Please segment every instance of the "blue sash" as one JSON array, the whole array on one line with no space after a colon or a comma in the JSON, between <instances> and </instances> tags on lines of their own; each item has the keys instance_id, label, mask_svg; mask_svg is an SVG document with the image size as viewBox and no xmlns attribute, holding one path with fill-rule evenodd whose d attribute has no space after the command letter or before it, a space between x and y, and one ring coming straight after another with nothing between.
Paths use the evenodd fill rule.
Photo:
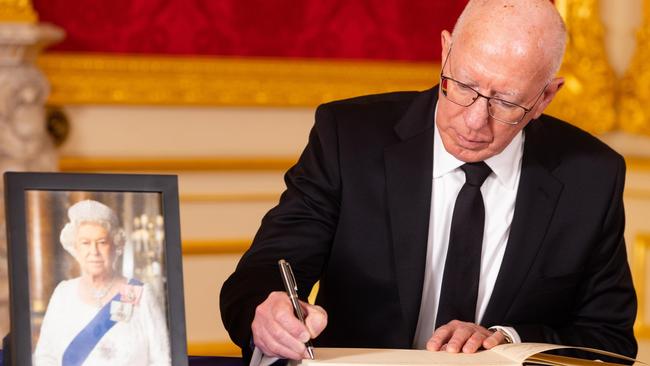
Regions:
<instances>
[{"instance_id":1,"label":"blue sash","mask_svg":"<svg viewBox=\"0 0 650 366\"><path fill-rule=\"evenodd\" d=\"M101 308L97 314L75 337L70 343L64 352L62 362L62 366L81 366L85 361L91 352L100 340L117 322L110 319L110 309L112 301L119 301L120 295L118 292L106 305ZM132 278L127 284L142 286L142 282Z\"/></svg>"}]
</instances>

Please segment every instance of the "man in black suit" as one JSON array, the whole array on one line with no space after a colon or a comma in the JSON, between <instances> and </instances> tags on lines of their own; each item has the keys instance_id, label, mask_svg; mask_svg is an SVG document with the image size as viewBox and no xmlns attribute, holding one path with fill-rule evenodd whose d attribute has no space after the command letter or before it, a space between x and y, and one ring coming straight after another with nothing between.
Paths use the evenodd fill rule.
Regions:
<instances>
[{"instance_id":1,"label":"man in black suit","mask_svg":"<svg viewBox=\"0 0 650 366\"><path fill-rule=\"evenodd\" d=\"M564 82L555 76L563 56L566 34L561 18L549 0L471 0L452 32L444 31L440 85L428 91L374 95L320 105L307 147L296 164L285 176L287 187L278 205L266 215L252 245L221 290L221 316L231 336L248 357L253 346L266 355L296 359L306 356L304 342L313 337L316 345L346 347L423 348L453 352L471 352L506 342L544 342L600 348L634 357L638 348L632 332L636 311L636 299L625 254L623 195L625 167L622 157L589 134L542 113ZM277 260L284 257L293 267L303 300L317 280L321 283L315 305L304 304L306 326L296 320L280 279ZM480 212L480 222L457 214L466 188L473 191L468 217ZM478 249L458 246L478 235ZM471 170L484 170L478 183L470 183Z\"/></svg>"}]
</instances>

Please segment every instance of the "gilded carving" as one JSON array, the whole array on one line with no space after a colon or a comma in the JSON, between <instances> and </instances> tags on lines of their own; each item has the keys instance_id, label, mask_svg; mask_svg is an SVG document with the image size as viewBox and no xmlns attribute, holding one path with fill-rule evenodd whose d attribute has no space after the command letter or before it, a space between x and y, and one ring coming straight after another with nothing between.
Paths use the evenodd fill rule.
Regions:
<instances>
[{"instance_id":1,"label":"gilded carving","mask_svg":"<svg viewBox=\"0 0 650 366\"><path fill-rule=\"evenodd\" d=\"M565 83L564 87L549 106L548 113L568 121L592 133L601 133L613 130L616 126L615 103L615 75L608 61L604 45L604 29L600 19L599 0L556 0L555 2L566 23L569 36L565 57L559 74L565 78Z\"/></svg>"},{"instance_id":2,"label":"gilded carving","mask_svg":"<svg viewBox=\"0 0 650 366\"><path fill-rule=\"evenodd\" d=\"M637 292L638 304L638 309L637 318L634 326L635 336L645 338L650 337L650 326L646 317L647 301L646 296L647 284L646 280L647 276L647 260L646 260L648 248L650 248L650 235L644 234L640 234L635 239L633 248L632 265L632 270L633 278Z\"/></svg>"},{"instance_id":3,"label":"gilded carving","mask_svg":"<svg viewBox=\"0 0 650 366\"><path fill-rule=\"evenodd\" d=\"M33 8L30 0L0 0L0 21L9 22L21 22L34 23L38 21L38 17Z\"/></svg>"},{"instance_id":4,"label":"gilded carving","mask_svg":"<svg viewBox=\"0 0 650 366\"><path fill-rule=\"evenodd\" d=\"M313 106L326 101L370 93L376 93L394 90L421 90L429 87L436 82L440 67L432 63L419 63L299 60L234 58L185 58L138 56L120 56L54 53L41 56L38 61L39 66L44 70L53 86L49 103L54 104L135 104L156 105L299 106Z\"/></svg>"},{"instance_id":5,"label":"gilded carving","mask_svg":"<svg viewBox=\"0 0 650 366\"><path fill-rule=\"evenodd\" d=\"M648 47L650 40L650 0L644 0L643 7L643 23L637 34L637 41L635 54L626 73L620 84L619 106L620 110L619 117L620 128L625 131L638 134L650 134L650 87L650 69L648 66L648 60L650 57L650 47Z\"/></svg>"}]
</instances>

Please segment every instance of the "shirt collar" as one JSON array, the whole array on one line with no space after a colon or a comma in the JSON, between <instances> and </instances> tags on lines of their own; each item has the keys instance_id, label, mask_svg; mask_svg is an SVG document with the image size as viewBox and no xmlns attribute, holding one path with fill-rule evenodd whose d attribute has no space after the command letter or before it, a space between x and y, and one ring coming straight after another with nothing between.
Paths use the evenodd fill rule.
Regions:
<instances>
[{"instance_id":1,"label":"shirt collar","mask_svg":"<svg viewBox=\"0 0 650 366\"><path fill-rule=\"evenodd\" d=\"M520 170L524 143L525 138L522 130L517 134L506 148L500 153L492 157L488 158L485 162L492 170L501 184L508 189L514 190ZM445 150L437 125L434 122L434 142L433 165L433 178L438 178L459 168L464 162L459 160ZM437 119L437 104L436 104L435 115Z\"/></svg>"}]
</instances>

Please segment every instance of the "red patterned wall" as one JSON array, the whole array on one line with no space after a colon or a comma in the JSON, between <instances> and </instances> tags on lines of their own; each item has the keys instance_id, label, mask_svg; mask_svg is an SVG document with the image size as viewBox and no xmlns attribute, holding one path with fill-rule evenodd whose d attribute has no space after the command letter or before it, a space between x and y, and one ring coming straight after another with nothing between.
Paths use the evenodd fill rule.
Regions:
<instances>
[{"instance_id":1,"label":"red patterned wall","mask_svg":"<svg viewBox=\"0 0 650 366\"><path fill-rule=\"evenodd\" d=\"M440 31L451 28L467 0L82 0L31 0L41 20L61 26L68 33L65 41L51 49L58 51L99 52L137 54L255 56L260 57L302 57L431 61L440 59Z\"/></svg>"}]
</instances>

